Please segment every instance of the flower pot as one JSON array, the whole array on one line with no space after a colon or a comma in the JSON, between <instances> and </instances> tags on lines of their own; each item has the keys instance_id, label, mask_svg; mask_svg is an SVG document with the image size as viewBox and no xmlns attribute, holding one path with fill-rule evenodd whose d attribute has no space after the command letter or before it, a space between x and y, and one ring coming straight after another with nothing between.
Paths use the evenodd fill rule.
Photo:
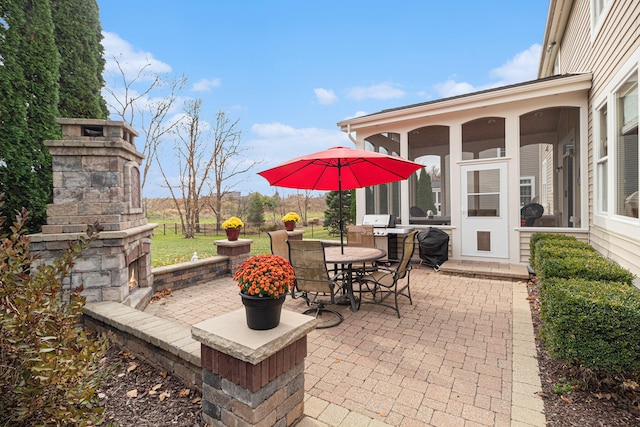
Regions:
<instances>
[{"instance_id":1,"label":"flower pot","mask_svg":"<svg viewBox=\"0 0 640 427\"><path fill-rule=\"evenodd\" d=\"M286 294L276 298L263 297L248 295L240 292L245 309L247 325L250 329L259 330L265 330L272 329L278 326L280 322L282 307L286 297Z\"/></svg>"},{"instance_id":2,"label":"flower pot","mask_svg":"<svg viewBox=\"0 0 640 427\"><path fill-rule=\"evenodd\" d=\"M284 223L286 231L294 231L296 224L296 222L294 221L285 221Z\"/></svg>"},{"instance_id":3,"label":"flower pot","mask_svg":"<svg viewBox=\"0 0 640 427\"><path fill-rule=\"evenodd\" d=\"M240 228L234 228L230 229L226 229L227 240L232 241L237 241L239 237L240 233Z\"/></svg>"}]
</instances>

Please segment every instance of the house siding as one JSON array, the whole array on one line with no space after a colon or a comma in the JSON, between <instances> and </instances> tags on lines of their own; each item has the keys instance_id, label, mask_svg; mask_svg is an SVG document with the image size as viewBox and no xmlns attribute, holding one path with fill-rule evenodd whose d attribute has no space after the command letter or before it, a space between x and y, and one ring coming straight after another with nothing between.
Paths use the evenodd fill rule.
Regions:
<instances>
[{"instance_id":1,"label":"house siding","mask_svg":"<svg viewBox=\"0 0 640 427\"><path fill-rule=\"evenodd\" d=\"M590 0L575 0L573 4L563 38L560 44L558 62L560 66L560 74L568 73L589 72L593 73L592 88L589 94L588 129L588 191L590 242L598 251L640 276L640 239L594 224L595 201L594 190L595 186L593 116L598 105L593 104L597 100L601 100L609 89L615 75L640 46L640 2L627 0L620 1L612 0L609 5L604 20L595 27L596 34L592 34L590 18Z\"/></svg>"}]
</instances>

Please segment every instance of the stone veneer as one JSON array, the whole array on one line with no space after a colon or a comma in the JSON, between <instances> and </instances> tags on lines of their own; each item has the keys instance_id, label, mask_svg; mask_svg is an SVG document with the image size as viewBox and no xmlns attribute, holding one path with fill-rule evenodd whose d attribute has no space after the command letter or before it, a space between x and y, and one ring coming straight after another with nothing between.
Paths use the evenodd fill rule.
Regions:
<instances>
[{"instance_id":1,"label":"stone veneer","mask_svg":"<svg viewBox=\"0 0 640 427\"><path fill-rule=\"evenodd\" d=\"M245 310L241 309L196 324L191 329L193 338L201 343L203 418L206 423L215 426L263 425L268 426L292 426L304 416L304 360L307 354L307 334L315 328L316 320L309 316L283 310L280 324L274 329L259 331L249 329L246 324Z\"/></svg>"},{"instance_id":2,"label":"stone veneer","mask_svg":"<svg viewBox=\"0 0 640 427\"><path fill-rule=\"evenodd\" d=\"M155 224L148 224L144 211L141 195L139 167L144 157L136 150L134 140L138 133L123 122L91 119L64 119L57 119L62 128L63 140L49 140L44 142L52 155L53 177L53 203L47 206L47 224L42 227L42 233L31 235L32 249L39 254L39 263L48 263L60 256L63 250L83 236L89 223L99 222L103 229L98 238L77 262L68 285L72 287L84 286L83 294L89 302L109 300L123 302L129 297L130 287L150 288L152 284L150 246Z\"/></svg>"}]
</instances>

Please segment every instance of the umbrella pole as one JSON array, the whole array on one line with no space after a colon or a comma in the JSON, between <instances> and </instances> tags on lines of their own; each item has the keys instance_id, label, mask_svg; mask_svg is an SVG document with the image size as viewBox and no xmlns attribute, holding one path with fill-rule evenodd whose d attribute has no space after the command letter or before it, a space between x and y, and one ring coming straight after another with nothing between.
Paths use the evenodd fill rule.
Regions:
<instances>
[{"instance_id":1,"label":"umbrella pole","mask_svg":"<svg viewBox=\"0 0 640 427\"><path fill-rule=\"evenodd\" d=\"M340 238L341 254L344 254L343 231L343 218L342 193L341 170L340 159L338 159L338 177L339 199L339 220L340 234Z\"/></svg>"}]
</instances>

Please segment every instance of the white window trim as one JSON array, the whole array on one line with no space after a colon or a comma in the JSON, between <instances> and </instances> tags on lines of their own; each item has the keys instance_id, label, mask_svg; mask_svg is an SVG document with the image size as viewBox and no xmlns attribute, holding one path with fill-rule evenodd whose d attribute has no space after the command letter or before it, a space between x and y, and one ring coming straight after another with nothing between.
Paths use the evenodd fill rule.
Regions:
<instances>
[{"instance_id":1,"label":"white window trim","mask_svg":"<svg viewBox=\"0 0 640 427\"><path fill-rule=\"evenodd\" d=\"M602 106L606 101L608 104L608 129L607 133L609 142L608 153L608 159L614 159L616 154L617 144L612 144L611 141L615 141L617 129L616 123L618 112L616 108L610 108L616 104L616 95L624 84L634 72L640 76L640 48L638 48L622 66L619 70L610 80L603 90L601 96L597 98L593 104L592 115L599 114L598 109L594 106ZM614 214L614 209L612 209L612 200L614 192L614 182L617 175L616 165L609 161L608 168L608 180L609 212L593 216L595 225L620 234L630 236L637 235L640 224L640 219L623 216ZM593 156L593 168L596 169L598 165L598 161L597 156ZM592 133L592 143L596 150L594 138L596 134ZM597 212L597 207L593 206L595 212ZM595 198L593 204L598 203Z\"/></svg>"},{"instance_id":2,"label":"white window trim","mask_svg":"<svg viewBox=\"0 0 640 427\"><path fill-rule=\"evenodd\" d=\"M531 191L532 199L534 198L536 193L536 189L535 176L521 176L520 179L520 184L519 188L522 189L522 187L530 187ZM523 185L522 180L526 180L530 181L528 183ZM522 193L520 191L520 197L522 197ZM531 203L531 199L529 202L524 205Z\"/></svg>"},{"instance_id":3,"label":"white window trim","mask_svg":"<svg viewBox=\"0 0 640 427\"><path fill-rule=\"evenodd\" d=\"M595 4L597 0L590 0L590 15L591 33L590 31L591 38L591 42L593 42L599 33L608 14L614 1L612 0L605 0L605 3L597 18L595 12Z\"/></svg>"},{"instance_id":4,"label":"white window trim","mask_svg":"<svg viewBox=\"0 0 640 427\"><path fill-rule=\"evenodd\" d=\"M611 127L608 122L610 117L609 104L606 99L597 105L593 112L594 122L593 136L594 150L596 154L594 161L594 172L596 185L594 187L594 211L596 215L607 216L612 204L611 196L613 190L610 176L610 170L611 166L609 162L610 146L612 134ZM606 107L607 109L607 138L608 144L607 155L602 156L600 152L600 134L601 128L600 111ZM600 194L601 190L601 185L602 179L599 172L599 165L607 162L607 189L606 194ZM602 211L600 201L602 197L607 197L607 211Z\"/></svg>"}]
</instances>

